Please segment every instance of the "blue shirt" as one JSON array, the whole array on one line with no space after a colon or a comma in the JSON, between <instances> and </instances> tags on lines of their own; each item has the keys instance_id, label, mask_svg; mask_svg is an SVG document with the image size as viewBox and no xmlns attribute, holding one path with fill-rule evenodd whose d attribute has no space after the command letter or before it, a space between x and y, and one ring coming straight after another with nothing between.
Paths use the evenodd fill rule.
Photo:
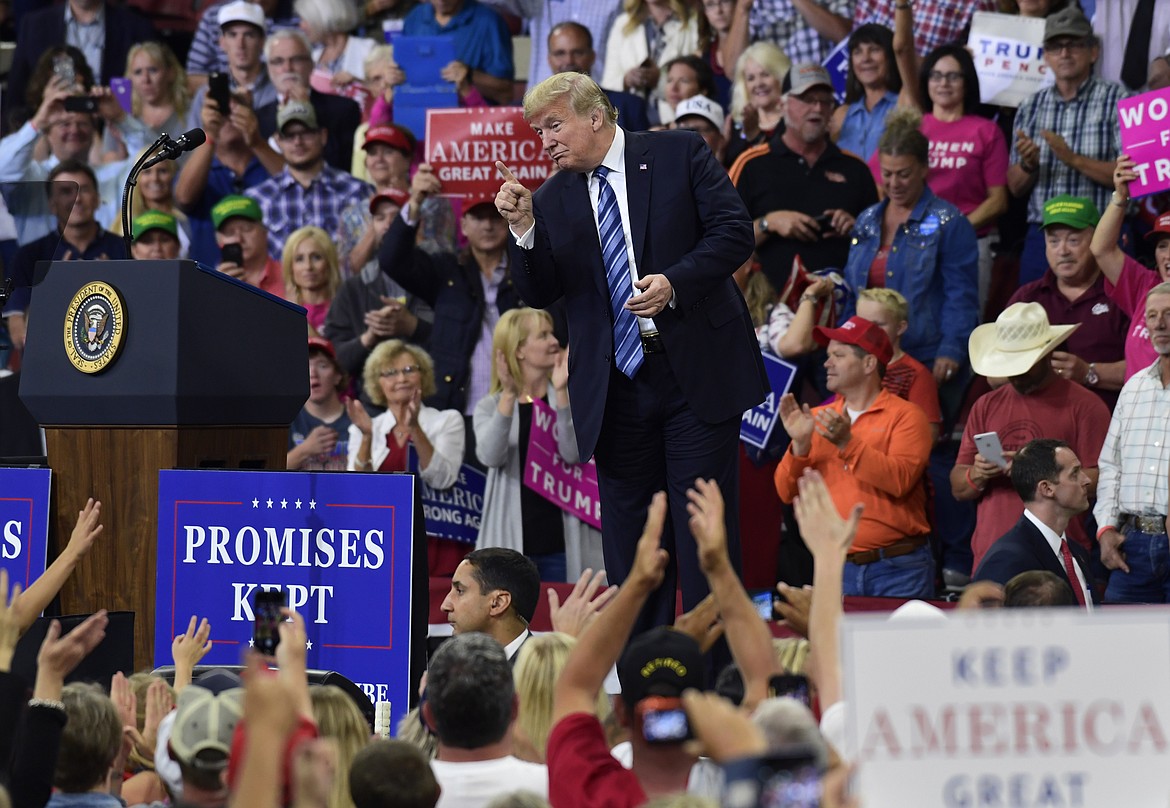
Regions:
<instances>
[{"instance_id":1,"label":"blue shirt","mask_svg":"<svg viewBox=\"0 0 1170 808\"><path fill-rule=\"evenodd\" d=\"M849 105L836 144L840 149L850 152L866 161L876 152L879 141L884 131L886 115L897 105L898 94L888 91L872 110L867 109L863 99Z\"/></svg>"},{"instance_id":2,"label":"blue shirt","mask_svg":"<svg viewBox=\"0 0 1170 808\"><path fill-rule=\"evenodd\" d=\"M215 267L220 261L220 253L211 219L211 208L226 196L243 194L245 190L256 186L269 179L270 175L257 158L253 156L242 174L238 175L215 157L211 164L203 194L199 201L188 213L191 232L190 258Z\"/></svg>"},{"instance_id":3,"label":"blue shirt","mask_svg":"<svg viewBox=\"0 0 1170 808\"><path fill-rule=\"evenodd\" d=\"M428 3L420 4L409 13L404 22L403 34L407 36L428 36L451 34L455 37L456 57L470 69L484 72L496 77L510 80L514 78L514 69L511 36L503 19L498 13L474 0L463 0L463 6L446 25L439 25L435 18L433 6Z\"/></svg>"},{"instance_id":4,"label":"blue shirt","mask_svg":"<svg viewBox=\"0 0 1170 808\"><path fill-rule=\"evenodd\" d=\"M128 258L123 238L112 234L99 227L97 236L83 252L72 245L58 232L51 233L19 248L15 256L10 276L13 281L14 289L4 310L5 315L26 312L30 302L35 269L37 261L63 260L68 252L68 260L120 260Z\"/></svg>"}]
</instances>

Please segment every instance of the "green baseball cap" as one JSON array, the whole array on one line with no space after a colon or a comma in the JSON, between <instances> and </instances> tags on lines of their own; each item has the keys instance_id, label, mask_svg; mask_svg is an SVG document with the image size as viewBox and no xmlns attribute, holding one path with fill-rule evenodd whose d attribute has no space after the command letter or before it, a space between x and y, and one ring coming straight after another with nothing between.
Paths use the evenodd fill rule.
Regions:
<instances>
[{"instance_id":1,"label":"green baseball cap","mask_svg":"<svg viewBox=\"0 0 1170 808\"><path fill-rule=\"evenodd\" d=\"M177 238L178 234L177 221L173 215L155 210L148 210L136 217L132 223L132 235L135 240L139 239L142 235L151 230L161 230Z\"/></svg>"},{"instance_id":2,"label":"green baseball cap","mask_svg":"<svg viewBox=\"0 0 1170 808\"><path fill-rule=\"evenodd\" d=\"M211 210L211 217L214 228L218 231L225 220L234 217L241 217L258 222L263 222L263 215L257 202L253 199L239 195L229 195L220 200Z\"/></svg>"},{"instance_id":3,"label":"green baseball cap","mask_svg":"<svg viewBox=\"0 0 1170 808\"><path fill-rule=\"evenodd\" d=\"M1042 227L1046 228L1052 225L1064 225L1079 230L1095 227L1099 221L1100 214L1092 200L1088 198L1068 195L1060 195L1050 199L1044 204L1043 213Z\"/></svg>"}]
</instances>

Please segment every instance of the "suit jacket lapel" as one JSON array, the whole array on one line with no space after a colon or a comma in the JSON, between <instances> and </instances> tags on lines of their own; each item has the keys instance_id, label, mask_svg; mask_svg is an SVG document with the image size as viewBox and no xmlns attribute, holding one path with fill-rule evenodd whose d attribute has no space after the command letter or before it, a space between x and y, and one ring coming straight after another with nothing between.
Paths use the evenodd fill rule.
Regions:
<instances>
[{"instance_id":1,"label":"suit jacket lapel","mask_svg":"<svg viewBox=\"0 0 1170 808\"><path fill-rule=\"evenodd\" d=\"M1026 536L1031 550L1037 558L1041 560L1046 570L1055 574L1066 580L1068 577L1062 562L1057 558L1048 542L1035 525L1025 516L1020 516L1020 523L1023 529L1022 534Z\"/></svg>"},{"instance_id":2,"label":"suit jacket lapel","mask_svg":"<svg viewBox=\"0 0 1170 808\"><path fill-rule=\"evenodd\" d=\"M635 133L626 132L625 159L627 198L635 260L639 269L639 277L644 276L649 270L643 264L653 166L653 160L647 148L645 139Z\"/></svg>"},{"instance_id":3,"label":"suit jacket lapel","mask_svg":"<svg viewBox=\"0 0 1170 808\"><path fill-rule=\"evenodd\" d=\"M604 263L601 256L600 239L588 190L588 174L579 173L570 178L562 190L560 201L563 225L571 235L571 243L583 246L580 255L590 257L586 259L594 265L591 274L599 292L608 301L609 292ZM596 249L588 250L586 245L595 245Z\"/></svg>"}]
</instances>

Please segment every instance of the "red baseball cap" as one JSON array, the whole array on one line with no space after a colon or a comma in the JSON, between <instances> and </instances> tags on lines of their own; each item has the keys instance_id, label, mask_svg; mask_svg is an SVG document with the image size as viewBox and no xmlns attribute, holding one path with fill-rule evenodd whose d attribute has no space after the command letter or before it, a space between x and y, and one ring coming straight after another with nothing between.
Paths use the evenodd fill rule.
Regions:
<instances>
[{"instance_id":1,"label":"red baseball cap","mask_svg":"<svg viewBox=\"0 0 1170 808\"><path fill-rule=\"evenodd\" d=\"M315 349L325 353L336 364L337 359L334 347L329 340L319 337L308 337L308 346L310 351Z\"/></svg>"},{"instance_id":2,"label":"red baseball cap","mask_svg":"<svg viewBox=\"0 0 1170 808\"><path fill-rule=\"evenodd\" d=\"M385 201L389 201L401 208L407 204L410 198L409 192L396 188L379 193L372 197L369 204L369 209L370 213L374 213L378 205Z\"/></svg>"},{"instance_id":3,"label":"red baseball cap","mask_svg":"<svg viewBox=\"0 0 1170 808\"><path fill-rule=\"evenodd\" d=\"M893 356L893 349L888 336L880 327L868 320L854 315L840 327L831 329L819 326L814 328L813 333L814 340L824 348L832 340L857 346L874 356L883 366L888 365Z\"/></svg>"},{"instance_id":4,"label":"red baseball cap","mask_svg":"<svg viewBox=\"0 0 1170 808\"><path fill-rule=\"evenodd\" d=\"M1145 239L1155 243L1170 235L1170 211L1160 215L1155 221L1154 227L1146 234Z\"/></svg>"},{"instance_id":5,"label":"red baseball cap","mask_svg":"<svg viewBox=\"0 0 1170 808\"><path fill-rule=\"evenodd\" d=\"M413 154L415 146L415 139L409 131L402 127L392 124L386 124L369 128L366 134L362 149L367 149L371 143L383 143L408 154Z\"/></svg>"}]
</instances>

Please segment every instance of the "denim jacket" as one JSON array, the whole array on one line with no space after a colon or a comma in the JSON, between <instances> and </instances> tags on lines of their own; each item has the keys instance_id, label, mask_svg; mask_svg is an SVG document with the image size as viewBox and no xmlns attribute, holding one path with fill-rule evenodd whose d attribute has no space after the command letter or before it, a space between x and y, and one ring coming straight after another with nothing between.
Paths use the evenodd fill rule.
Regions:
<instances>
[{"instance_id":1,"label":"denim jacket","mask_svg":"<svg viewBox=\"0 0 1170 808\"><path fill-rule=\"evenodd\" d=\"M929 367L941 355L961 363L966 360L968 337L979 321L977 278L977 239L974 229L958 208L936 196L929 188L925 188L906 223L896 231L887 263L886 287L897 290L908 300L910 325L901 340L902 350ZM849 290L842 319L855 313L858 292L867 286L870 267L881 244L882 222L888 199L862 211L856 221L844 274Z\"/></svg>"}]
</instances>

